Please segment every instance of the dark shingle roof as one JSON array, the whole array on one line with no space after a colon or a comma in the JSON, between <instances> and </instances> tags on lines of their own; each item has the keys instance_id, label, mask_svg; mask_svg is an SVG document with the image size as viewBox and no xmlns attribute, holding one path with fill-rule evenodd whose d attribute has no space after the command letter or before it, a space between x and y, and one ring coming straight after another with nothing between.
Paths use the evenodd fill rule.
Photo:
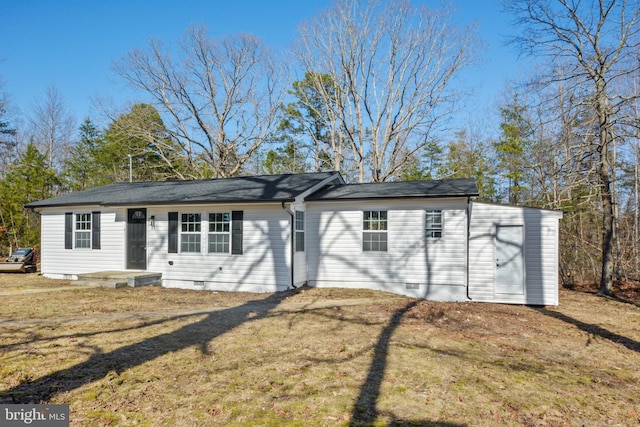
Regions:
<instances>
[{"instance_id":1,"label":"dark shingle roof","mask_svg":"<svg viewBox=\"0 0 640 427\"><path fill-rule=\"evenodd\" d=\"M289 201L330 177L335 176L341 183L345 182L337 172L321 172L316 173L270 175L204 180L125 183L116 183L92 189L69 194L28 204L27 207L34 208L80 205L141 205L213 203L283 201Z\"/></svg>"},{"instance_id":2,"label":"dark shingle roof","mask_svg":"<svg viewBox=\"0 0 640 427\"><path fill-rule=\"evenodd\" d=\"M36 208L90 205L108 205L112 206L181 204L275 202L291 201L299 195L328 179L334 177L332 184L307 197L306 200L334 200L433 197L460 197L477 196L478 192L474 179L468 179L374 183L364 184L345 184L339 173L335 172L270 175L204 180L125 183L116 183L92 189L69 194L28 204L27 208Z\"/></svg>"},{"instance_id":3,"label":"dark shingle roof","mask_svg":"<svg viewBox=\"0 0 640 427\"><path fill-rule=\"evenodd\" d=\"M474 179L450 179L448 180L412 181L398 182L391 182L356 184L330 186L323 189L306 198L306 200L338 200L361 199L404 198L431 197L470 197L479 195L477 187Z\"/></svg>"}]
</instances>

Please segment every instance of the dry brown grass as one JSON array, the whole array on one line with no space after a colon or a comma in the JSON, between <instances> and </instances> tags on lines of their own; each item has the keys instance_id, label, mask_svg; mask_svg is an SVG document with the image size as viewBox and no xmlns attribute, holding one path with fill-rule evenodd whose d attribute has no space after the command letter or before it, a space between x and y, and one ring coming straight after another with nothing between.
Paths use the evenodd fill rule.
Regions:
<instances>
[{"instance_id":1,"label":"dry brown grass","mask_svg":"<svg viewBox=\"0 0 640 427\"><path fill-rule=\"evenodd\" d=\"M537 308L493 304L425 302L378 292L331 289L309 289L272 295L185 291L159 288L113 289L92 288L35 294L3 296L0 311L0 403L45 401L70 404L72 425L144 425L148 426L233 425L393 425L492 426L637 425L640 421L640 310L637 306L581 292L561 291L560 308ZM69 282L44 280L35 275L0 275L0 292L10 287L68 286Z\"/></svg>"}]
</instances>

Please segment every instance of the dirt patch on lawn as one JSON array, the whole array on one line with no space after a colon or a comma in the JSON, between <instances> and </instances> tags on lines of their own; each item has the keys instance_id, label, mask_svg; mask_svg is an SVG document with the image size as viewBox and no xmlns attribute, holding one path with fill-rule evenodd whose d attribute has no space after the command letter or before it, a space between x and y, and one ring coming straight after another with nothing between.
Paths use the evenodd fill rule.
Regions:
<instances>
[{"instance_id":1,"label":"dirt patch on lawn","mask_svg":"<svg viewBox=\"0 0 640 427\"><path fill-rule=\"evenodd\" d=\"M640 423L640 309L635 305L585 292L561 290L558 308L476 303L438 303L367 290L323 289L308 288L275 294L226 293L146 287L114 289L93 288L4 297L0 309L0 321L26 323L0 327L0 403L50 402L70 404L72 425L393 425L493 426L636 425ZM72 286L74 282L48 281L35 275L0 275L0 292L4 287Z\"/></svg>"}]
</instances>

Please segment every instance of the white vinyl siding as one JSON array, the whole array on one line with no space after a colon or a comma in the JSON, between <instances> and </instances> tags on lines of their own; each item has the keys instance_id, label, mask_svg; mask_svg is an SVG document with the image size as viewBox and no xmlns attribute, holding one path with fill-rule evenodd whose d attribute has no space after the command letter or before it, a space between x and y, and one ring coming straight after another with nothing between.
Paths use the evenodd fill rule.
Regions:
<instances>
[{"instance_id":1,"label":"white vinyl siding","mask_svg":"<svg viewBox=\"0 0 640 427\"><path fill-rule=\"evenodd\" d=\"M311 202L307 204L307 243L308 281L311 286L331 287L372 288L417 297L444 300L466 300L466 199L419 199L410 201L397 200L367 201ZM386 211L387 252L366 252L362 250L363 211ZM424 240L425 209L437 209L442 210L445 239Z\"/></svg>"},{"instance_id":2,"label":"white vinyl siding","mask_svg":"<svg viewBox=\"0 0 640 427\"><path fill-rule=\"evenodd\" d=\"M90 272L112 270L121 270L125 269L126 209L105 208L98 206L79 206L72 209L66 208L51 208L43 209L41 213L41 271L44 276L56 278L74 278L78 274ZM65 212L74 211L73 218L74 228L75 230L76 213L87 213L101 211L100 240L101 250L65 250L64 244L65 226Z\"/></svg>"},{"instance_id":3,"label":"white vinyl siding","mask_svg":"<svg viewBox=\"0 0 640 427\"><path fill-rule=\"evenodd\" d=\"M164 286L185 288L230 291L271 292L287 289L290 284L291 218L279 204L238 205L204 205L197 208L185 206L155 206L148 208L148 215L155 215L156 228L148 230L148 271L161 272ZM212 253L206 250L196 253L168 253L167 241L168 227L168 211L201 213L207 224L210 214L231 212L236 210L243 211L243 255L232 255L230 251L222 253ZM208 239L209 225L203 225L202 232L203 239Z\"/></svg>"},{"instance_id":4,"label":"white vinyl siding","mask_svg":"<svg viewBox=\"0 0 640 427\"><path fill-rule=\"evenodd\" d=\"M147 271L161 273L164 286L185 288L230 291L271 292L288 289L290 282L291 225L290 216L280 205L275 204L200 206L197 210L190 206L155 206L147 208L148 217L154 216L155 228L147 228ZM121 271L125 269L127 209L102 209L101 226L101 251L64 251L65 209L48 208L42 211L42 274L48 277L59 278L76 278L77 274L110 270ZM237 210L244 211L243 226L243 254L217 253L211 254L204 250L199 253L168 253L168 213L174 211L189 213L208 213L223 212L230 212ZM77 209L84 212L99 211L99 206ZM208 226L202 230L204 235L208 234Z\"/></svg>"}]
</instances>

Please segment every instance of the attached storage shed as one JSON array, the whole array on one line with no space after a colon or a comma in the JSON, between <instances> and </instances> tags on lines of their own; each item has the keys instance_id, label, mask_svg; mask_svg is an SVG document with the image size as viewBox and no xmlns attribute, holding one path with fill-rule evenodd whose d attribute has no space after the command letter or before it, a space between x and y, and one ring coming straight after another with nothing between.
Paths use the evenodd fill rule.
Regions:
<instances>
[{"instance_id":1,"label":"attached storage shed","mask_svg":"<svg viewBox=\"0 0 640 427\"><path fill-rule=\"evenodd\" d=\"M559 220L563 212L524 207L519 207L473 202L470 211L469 254L469 297L474 301L540 305L558 305Z\"/></svg>"}]
</instances>

